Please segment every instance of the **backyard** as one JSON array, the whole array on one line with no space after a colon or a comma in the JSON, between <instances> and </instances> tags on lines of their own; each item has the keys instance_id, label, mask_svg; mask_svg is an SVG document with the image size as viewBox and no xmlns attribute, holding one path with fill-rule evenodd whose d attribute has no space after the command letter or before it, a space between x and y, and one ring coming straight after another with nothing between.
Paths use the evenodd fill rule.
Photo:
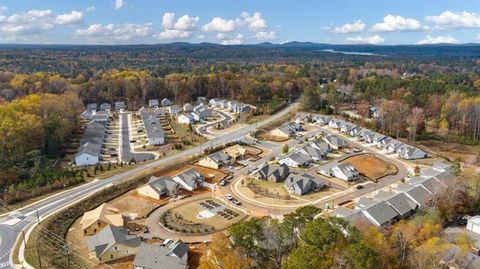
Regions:
<instances>
[{"instance_id":1,"label":"backyard","mask_svg":"<svg viewBox=\"0 0 480 269\"><path fill-rule=\"evenodd\" d=\"M388 175L393 175L398 172L398 168L393 164L385 161L371 154L359 154L345 159L341 162L345 163L347 162L352 164L360 173L360 175L367 177L371 180L376 181Z\"/></svg>"}]
</instances>

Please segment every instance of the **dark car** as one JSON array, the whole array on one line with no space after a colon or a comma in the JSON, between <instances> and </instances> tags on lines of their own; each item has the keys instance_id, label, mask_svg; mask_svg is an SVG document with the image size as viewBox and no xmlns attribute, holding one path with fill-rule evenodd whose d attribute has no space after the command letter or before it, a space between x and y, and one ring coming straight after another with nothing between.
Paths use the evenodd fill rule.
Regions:
<instances>
[{"instance_id":1,"label":"dark car","mask_svg":"<svg viewBox=\"0 0 480 269\"><path fill-rule=\"evenodd\" d=\"M464 216L460 215L462 216L458 216L456 222L458 225L462 225L463 226L467 225L468 221L468 219Z\"/></svg>"},{"instance_id":2,"label":"dark car","mask_svg":"<svg viewBox=\"0 0 480 269\"><path fill-rule=\"evenodd\" d=\"M358 190L362 189L365 187L362 185L357 185L356 188Z\"/></svg>"}]
</instances>

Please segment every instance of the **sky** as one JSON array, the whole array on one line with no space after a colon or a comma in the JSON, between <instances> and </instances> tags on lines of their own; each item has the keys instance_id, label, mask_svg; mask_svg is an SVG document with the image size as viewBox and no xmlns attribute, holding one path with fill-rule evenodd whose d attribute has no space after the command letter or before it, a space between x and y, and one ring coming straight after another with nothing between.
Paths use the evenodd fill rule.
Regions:
<instances>
[{"instance_id":1,"label":"sky","mask_svg":"<svg viewBox=\"0 0 480 269\"><path fill-rule=\"evenodd\" d=\"M459 43L480 43L480 0L289 0L96 0L0 0L0 43L57 44L152 44L176 42L180 41L193 43L210 42L227 45L260 43L264 42L281 43L292 41L306 41L335 44L370 44L385 45L408 44Z\"/></svg>"}]
</instances>

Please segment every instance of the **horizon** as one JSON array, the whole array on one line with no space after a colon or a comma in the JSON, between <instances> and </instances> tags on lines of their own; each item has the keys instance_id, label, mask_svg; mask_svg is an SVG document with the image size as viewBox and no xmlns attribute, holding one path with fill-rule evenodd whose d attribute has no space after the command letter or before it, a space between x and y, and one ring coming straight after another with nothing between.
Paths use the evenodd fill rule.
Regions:
<instances>
[{"instance_id":1,"label":"horizon","mask_svg":"<svg viewBox=\"0 0 480 269\"><path fill-rule=\"evenodd\" d=\"M286 0L251 2L246 3L240 0L233 0L228 3L218 0L206 0L201 2L190 0L166 1L159 4L151 0L120 0L98 1L90 0L79 2L70 1L62 2L50 0L43 1L25 0L18 1L6 0L0 6L0 44L96 45L137 45L166 44L176 42L186 42L196 44L205 42L225 45L258 44L269 41L273 44L281 44L293 41L338 45L377 45L474 44L480 43L480 7L474 0L449 1L445 0L363 1L346 0L314 2L307 0L293 2Z\"/></svg>"}]
</instances>

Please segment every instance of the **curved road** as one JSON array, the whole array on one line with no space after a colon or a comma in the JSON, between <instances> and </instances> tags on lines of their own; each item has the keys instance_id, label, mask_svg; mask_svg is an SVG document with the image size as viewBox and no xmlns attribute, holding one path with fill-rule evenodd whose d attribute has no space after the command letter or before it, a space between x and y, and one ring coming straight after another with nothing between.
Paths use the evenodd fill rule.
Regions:
<instances>
[{"instance_id":1,"label":"curved road","mask_svg":"<svg viewBox=\"0 0 480 269\"><path fill-rule=\"evenodd\" d=\"M213 137L218 136L207 131L207 129L210 127L215 125L219 123L228 123L232 118L231 116L224 112L218 110L214 110L218 113L224 118L221 120L206 124L198 128L198 132L202 135L204 136Z\"/></svg>"},{"instance_id":2,"label":"curved road","mask_svg":"<svg viewBox=\"0 0 480 269\"><path fill-rule=\"evenodd\" d=\"M266 125L282 117L298 106L298 103L294 103L283 110L267 119L260 122L255 125L247 126L224 135L215 138L204 144L167 157L144 164L122 173L100 181L95 181L88 183L49 197L34 205L29 205L16 211L28 217L35 217L37 208L40 218L58 210L67 205L76 203L86 196L95 193L108 186L122 181L128 179L137 173L146 170L162 165L176 162L181 159L201 153L210 146L215 146L227 143L241 138L248 134L258 126ZM13 227L4 223L9 218L4 216L0 218L0 236L2 239L0 245L0 269L14 267L8 264L11 262L7 254L4 258L4 254L13 248L15 240L26 227L33 222L31 219L26 219Z\"/></svg>"}]
</instances>

